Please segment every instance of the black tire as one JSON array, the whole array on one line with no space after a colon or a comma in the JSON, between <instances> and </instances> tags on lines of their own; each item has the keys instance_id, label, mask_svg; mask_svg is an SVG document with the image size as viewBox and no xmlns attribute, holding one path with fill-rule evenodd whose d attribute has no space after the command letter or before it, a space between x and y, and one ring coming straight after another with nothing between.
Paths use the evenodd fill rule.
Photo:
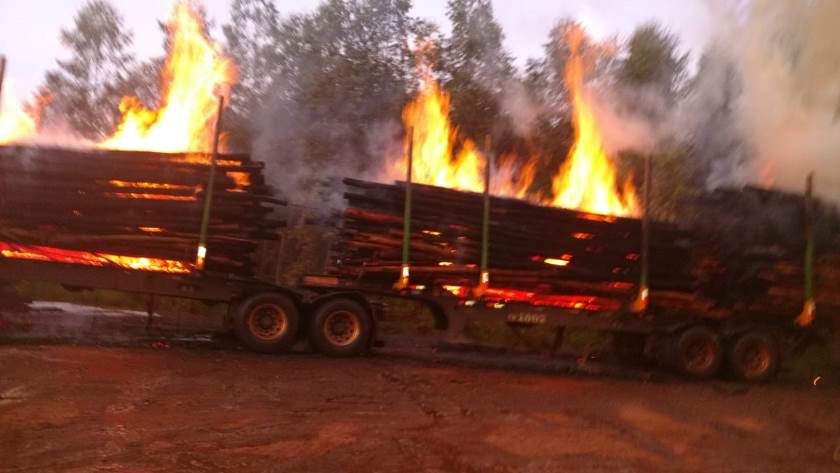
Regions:
<instances>
[{"instance_id":1,"label":"black tire","mask_svg":"<svg viewBox=\"0 0 840 473\"><path fill-rule=\"evenodd\" d=\"M247 299L240 304L234 316L233 324L238 339L249 348L255 351L263 353L275 353L287 350L295 343L298 334L299 318L299 312L294 302L289 298L281 294L273 293L262 293Z\"/></svg>"},{"instance_id":2,"label":"black tire","mask_svg":"<svg viewBox=\"0 0 840 473\"><path fill-rule=\"evenodd\" d=\"M325 303L316 309L312 318L309 335L311 343L320 352L329 356L346 357L362 354L367 348L372 334L373 323L369 311L355 301L348 299L336 299Z\"/></svg>"},{"instance_id":3,"label":"black tire","mask_svg":"<svg viewBox=\"0 0 840 473\"><path fill-rule=\"evenodd\" d=\"M761 331L750 331L738 337L730 346L728 357L730 367L737 378L744 381L753 382L763 382L773 378L778 372L780 365L780 350L779 345L775 337L769 333Z\"/></svg>"},{"instance_id":4,"label":"black tire","mask_svg":"<svg viewBox=\"0 0 840 473\"><path fill-rule=\"evenodd\" d=\"M679 371L688 376L696 378L709 378L714 376L718 373L724 357L722 344L717 333L711 329L703 326L695 326L687 329L678 335L673 341L672 354L673 363Z\"/></svg>"},{"instance_id":5,"label":"black tire","mask_svg":"<svg viewBox=\"0 0 840 473\"><path fill-rule=\"evenodd\" d=\"M620 362L630 364L641 364L647 361L645 354L646 342L646 336L643 334L617 332L613 334L612 343L613 353Z\"/></svg>"}]
</instances>

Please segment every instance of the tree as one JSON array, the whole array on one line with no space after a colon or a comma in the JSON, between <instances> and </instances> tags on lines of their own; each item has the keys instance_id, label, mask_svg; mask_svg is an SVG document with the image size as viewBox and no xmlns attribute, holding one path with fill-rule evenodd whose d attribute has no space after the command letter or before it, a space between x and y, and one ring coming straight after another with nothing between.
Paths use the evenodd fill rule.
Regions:
<instances>
[{"instance_id":1,"label":"tree","mask_svg":"<svg viewBox=\"0 0 840 473\"><path fill-rule=\"evenodd\" d=\"M584 63L585 82L589 84L606 81L615 67L618 49L617 41L613 39L597 42L588 37L582 26L577 21L570 19L561 19L555 23L549 34L549 40L544 44L542 57L529 60L526 65L524 84L537 115L527 137L532 149L531 155L539 157L539 165L532 191L546 195L552 192L551 179L566 158L574 139L571 117L570 100L565 77L567 64L572 53L569 43L569 38L574 35L580 35L579 53Z\"/></svg>"},{"instance_id":2,"label":"tree","mask_svg":"<svg viewBox=\"0 0 840 473\"><path fill-rule=\"evenodd\" d=\"M238 82L232 90L230 109L231 113L226 121L228 130L232 131L232 142L241 146L249 142L252 131L251 119L257 110L262 109L270 92L271 79L277 76L281 64L279 39L281 25L278 11L272 0L235 0L230 7L230 22L222 27L226 42L226 49L236 62L238 70Z\"/></svg>"},{"instance_id":3,"label":"tree","mask_svg":"<svg viewBox=\"0 0 840 473\"><path fill-rule=\"evenodd\" d=\"M91 139L100 138L112 132L119 117L119 103L128 90L128 76L134 59L130 49L132 45L132 33L126 30L122 17L108 0L88 0L76 14L72 29L61 29L61 43L71 52L70 60L57 60L58 68L47 73L43 87L53 99L44 111L44 121L49 122L63 118L68 120L70 127L81 135Z\"/></svg>"},{"instance_id":4,"label":"tree","mask_svg":"<svg viewBox=\"0 0 840 473\"><path fill-rule=\"evenodd\" d=\"M400 134L397 125L414 78L414 59L407 40L411 37L418 22L408 15L412 4L407 0L360 0L354 1L328 0L313 13L291 17L282 23L279 34L279 69L272 85L272 106L261 122L265 126L257 147L284 159L282 165L286 174L298 162L304 176L326 177L324 170L326 163L333 171L355 173L380 168L387 151L382 144L386 142L393 143Z\"/></svg>"},{"instance_id":5,"label":"tree","mask_svg":"<svg viewBox=\"0 0 840 473\"><path fill-rule=\"evenodd\" d=\"M491 0L448 0L447 12L452 25L452 34L445 42L442 59L447 89L452 98L452 120L467 137L477 140L493 134L501 118L500 100L508 82L514 79L515 71L511 56L503 47L504 33L494 16Z\"/></svg>"},{"instance_id":6,"label":"tree","mask_svg":"<svg viewBox=\"0 0 840 473\"><path fill-rule=\"evenodd\" d=\"M598 42L589 37L581 24L572 19L560 19L552 28L549 34L549 41L543 45L543 58L529 60L526 67L526 83L538 101L542 104L544 109L559 113L567 114L569 100L565 76L566 66L572 52L568 43L571 35L581 35L579 51L585 65L585 82L589 83L603 81L612 74L616 67L619 49L618 41L614 38Z\"/></svg>"},{"instance_id":7,"label":"tree","mask_svg":"<svg viewBox=\"0 0 840 473\"><path fill-rule=\"evenodd\" d=\"M714 45L707 48L699 60L696 74L689 84L682 112L686 119L680 125L690 132L688 139L692 147L694 178L697 185L714 184L728 180L736 169L745 163L747 158L747 150L737 122L737 101L741 96L743 88L736 66L722 49L720 45Z\"/></svg>"},{"instance_id":8,"label":"tree","mask_svg":"<svg viewBox=\"0 0 840 473\"><path fill-rule=\"evenodd\" d=\"M617 84L627 87L632 93L627 104L632 111L652 120L655 119L675 103L683 90L686 77L686 66L689 54L678 54L678 38L656 24L648 24L638 28L631 37L627 45L628 55L620 64L616 73Z\"/></svg>"}]
</instances>

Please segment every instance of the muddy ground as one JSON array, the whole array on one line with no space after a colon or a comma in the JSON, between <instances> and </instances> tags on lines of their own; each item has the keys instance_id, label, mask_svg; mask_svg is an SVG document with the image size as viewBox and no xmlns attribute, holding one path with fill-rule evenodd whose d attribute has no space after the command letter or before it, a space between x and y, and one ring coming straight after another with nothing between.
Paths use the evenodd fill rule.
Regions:
<instances>
[{"instance_id":1,"label":"muddy ground","mask_svg":"<svg viewBox=\"0 0 840 473\"><path fill-rule=\"evenodd\" d=\"M406 356L412 349L381 349L377 355L347 360L328 359L309 353L272 356L252 354L226 344L203 342L201 336L187 341L110 341L108 345L76 344L57 336L48 344L31 335L38 330L29 325L29 336L7 337L0 347L0 471L151 472L176 471L239 472L256 471L397 472L580 472L603 471L676 472L840 472L840 390L783 383L748 387L724 382L695 383L664 376L562 375L474 366L439 357L432 350L424 356ZM0 318L7 336L10 318ZM60 335L79 329L55 329Z\"/></svg>"}]
</instances>

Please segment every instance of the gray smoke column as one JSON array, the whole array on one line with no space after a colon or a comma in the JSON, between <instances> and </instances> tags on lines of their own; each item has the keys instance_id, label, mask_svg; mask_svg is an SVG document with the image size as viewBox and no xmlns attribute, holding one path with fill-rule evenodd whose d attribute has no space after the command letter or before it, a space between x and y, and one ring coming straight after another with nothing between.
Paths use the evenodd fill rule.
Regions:
<instances>
[{"instance_id":1,"label":"gray smoke column","mask_svg":"<svg viewBox=\"0 0 840 473\"><path fill-rule=\"evenodd\" d=\"M732 33L730 40L733 62L740 69L743 91L736 110L737 123L753 157L749 175L759 184L797 191L803 190L806 176L811 171L816 172L818 193L834 200L840 200L840 23L840 0L754 0L742 10L743 24Z\"/></svg>"}]
</instances>

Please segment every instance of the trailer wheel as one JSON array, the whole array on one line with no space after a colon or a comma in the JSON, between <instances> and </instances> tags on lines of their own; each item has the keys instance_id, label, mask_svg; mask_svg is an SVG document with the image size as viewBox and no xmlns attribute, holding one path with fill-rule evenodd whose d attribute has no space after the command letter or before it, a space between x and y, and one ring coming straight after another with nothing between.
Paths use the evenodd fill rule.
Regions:
<instances>
[{"instance_id":1,"label":"trailer wheel","mask_svg":"<svg viewBox=\"0 0 840 473\"><path fill-rule=\"evenodd\" d=\"M707 327L695 326L685 330L675 338L673 348L673 359L678 369L686 375L697 378L708 378L717 374L723 359L723 349L717 333Z\"/></svg>"},{"instance_id":2,"label":"trailer wheel","mask_svg":"<svg viewBox=\"0 0 840 473\"><path fill-rule=\"evenodd\" d=\"M234 318L234 326L238 339L252 350L264 353L275 353L289 349L294 343L298 332L299 314L295 304L286 296L275 293L264 293L252 297L244 301L240 306Z\"/></svg>"},{"instance_id":3,"label":"trailer wheel","mask_svg":"<svg viewBox=\"0 0 840 473\"><path fill-rule=\"evenodd\" d=\"M742 380L752 382L761 382L769 380L777 374L780 364L780 350L776 339L770 333L759 331L750 331L737 338L730 348L729 353L729 363L735 375Z\"/></svg>"},{"instance_id":4,"label":"trailer wheel","mask_svg":"<svg viewBox=\"0 0 840 473\"><path fill-rule=\"evenodd\" d=\"M328 302L317 308L312 318L310 329L310 339L312 343L319 352L332 356L353 356L363 353L367 347L372 333L372 321L370 313L358 303L349 299L338 299Z\"/></svg>"}]
</instances>

